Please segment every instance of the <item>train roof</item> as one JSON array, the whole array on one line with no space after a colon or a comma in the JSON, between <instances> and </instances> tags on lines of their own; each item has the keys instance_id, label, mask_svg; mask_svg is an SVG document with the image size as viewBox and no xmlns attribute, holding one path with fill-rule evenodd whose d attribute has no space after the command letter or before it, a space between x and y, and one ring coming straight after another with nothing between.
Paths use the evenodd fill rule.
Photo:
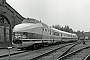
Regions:
<instances>
[{"instance_id":1,"label":"train roof","mask_svg":"<svg viewBox=\"0 0 90 60\"><path fill-rule=\"evenodd\" d=\"M43 27L42 24L36 23L38 24L28 23L24 23L16 25L13 29L13 32L20 31L18 32L25 30L34 28L39 27Z\"/></svg>"},{"instance_id":2,"label":"train roof","mask_svg":"<svg viewBox=\"0 0 90 60\"><path fill-rule=\"evenodd\" d=\"M56 29L52 27L50 28L54 30L55 30L55 31L67 34L77 35L76 34L70 33L63 31Z\"/></svg>"},{"instance_id":3,"label":"train roof","mask_svg":"<svg viewBox=\"0 0 90 60\"><path fill-rule=\"evenodd\" d=\"M47 24L43 23L42 22L32 18L26 18L28 19L24 19L21 24L16 25L13 29L13 33L14 31L18 31L22 30L20 31L27 29L31 29L31 28L40 27L49 28L58 32L65 33L66 34L70 34L75 35L77 34L70 33L56 29L52 27L49 27ZM28 27L29 27L29 28L28 28Z\"/></svg>"},{"instance_id":4,"label":"train roof","mask_svg":"<svg viewBox=\"0 0 90 60\"><path fill-rule=\"evenodd\" d=\"M40 21L33 18L28 18L26 19L25 19L21 22L24 23L31 23L35 24L39 23L42 24L43 27L48 28L50 27L46 24Z\"/></svg>"}]
</instances>

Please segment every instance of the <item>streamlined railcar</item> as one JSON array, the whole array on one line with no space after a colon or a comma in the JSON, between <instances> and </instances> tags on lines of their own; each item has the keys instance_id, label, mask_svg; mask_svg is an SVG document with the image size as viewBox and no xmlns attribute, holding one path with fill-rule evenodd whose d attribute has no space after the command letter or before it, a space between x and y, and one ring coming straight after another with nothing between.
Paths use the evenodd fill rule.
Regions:
<instances>
[{"instance_id":1,"label":"streamlined railcar","mask_svg":"<svg viewBox=\"0 0 90 60\"><path fill-rule=\"evenodd\" d=\"M76 41L77 39L77 35L75 34L70 33L58 30L49 26L44 23L42 23L42 22L35 19L24 19L21 24L16 25L13 29L13 39L12 43L15 47L20 48L24 48L29 47L35 45L33 46L41 45L45 45L61 42Z\"/></svg>"}]
</instances>

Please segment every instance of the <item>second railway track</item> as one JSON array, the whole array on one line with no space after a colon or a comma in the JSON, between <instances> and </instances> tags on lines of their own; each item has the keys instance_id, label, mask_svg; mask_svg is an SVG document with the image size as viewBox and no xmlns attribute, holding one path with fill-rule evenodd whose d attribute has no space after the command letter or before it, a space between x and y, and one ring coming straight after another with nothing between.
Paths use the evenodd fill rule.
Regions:
<instances>
[{"instance_id":1,"label":"second railway track","mask_svg":"<svg viewBox=\"0 0 90 60\"><path fill-rule=\"evenodd\" d=\"M58 58L64 56L64 55L68 55L71 52L76 50L77 51L77 49L84 49L84 48L88 48L89 46L86 46L86 45L80 44L79 43L74 45L69 45L69 46L66 46L62 48L54 51L53 51L53 53L50 53L50 54L44 54L44 55L42 55L30 60L58 60ZM77 48L76 47L77 47ZM76 48L76 49L75 48ZM56 59L57 58L57 59ZM63 59L62 59L63 60Z\"/></svg>"},{"instance_id":2,"label":"second railway track","mask_svg":"<svg viewBox=\"0 0 90 60\"><path fill-rule=\"evenodd\" d=\"M90 46L86 46L88 47L84 47L82 48L77 50L67 54L57 59L58 60L84 60L84 58L90 53L89 49L90 51Z\"/></svg>"},{"instance_id":3,"label":"second railway track","mask_svg":"<svg viewBox=\"0 0 90 60\"><path fill-rule=\"evenodd\" d=\"M60 56L55 60L85 60L89 59L90 53L90 44L85 44L87 45L80 45L82 46L79 45L78 47L74 47L68 51L66 55L62 56Z\"/></svg>"}]
</instances>

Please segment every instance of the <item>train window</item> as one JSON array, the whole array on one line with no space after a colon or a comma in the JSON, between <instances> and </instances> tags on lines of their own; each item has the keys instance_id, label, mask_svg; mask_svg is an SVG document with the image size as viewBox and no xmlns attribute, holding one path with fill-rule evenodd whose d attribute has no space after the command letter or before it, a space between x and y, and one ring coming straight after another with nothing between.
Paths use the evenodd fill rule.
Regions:
<instances>
[{"instance_id":1,"label":"train window","mask_svg":"<svg viewBox=\"0 0 90 60\"><path fill-rule=\"evenodd\" d=\"M51 34L51 29L50 31L50 36Z\"/></svg>"},{"instance_id":2,"label":"train window","mask_svg":"<svg viewBox=\"0 0 90 60\"><path fill-rule=\"evenodd\" d=\"M41 29L44 31L44 28Z\"/></svg>"},{"instance_id":3,"label":"train window","mask_svg":"<svg viewBox=\"0 0 90 60\"><path fill-rule=\"evenodd\" d=\"M47 31L47 29L44 30Z\"/></svg>"},{"instance_id":4,"label":"train window","mask_svg":"<svg viewBox=\"0 0 90 60\"><path fill-rule=\"evenodd\" d=\"M61 33L61 36L63 36L63 33Z\"/></svg>"},{"instance_id":5,"label":"train window","mask_svg":"<svg viewBox=\"0 0 90 60\"><path fill-rule=\"evenodd\" d=\"M58 32L54 32L54 35L59 36L59 33Z\"/></svg>"},{"instance_id":6,"label":"train window","mask_svg":"<svg viewBox=\"0 0 90 60\"><path fill-rule=\"evenodd\" d=\"M29 33L24 32L23 35L27 35Z\"/></svg>"}]
</instances>

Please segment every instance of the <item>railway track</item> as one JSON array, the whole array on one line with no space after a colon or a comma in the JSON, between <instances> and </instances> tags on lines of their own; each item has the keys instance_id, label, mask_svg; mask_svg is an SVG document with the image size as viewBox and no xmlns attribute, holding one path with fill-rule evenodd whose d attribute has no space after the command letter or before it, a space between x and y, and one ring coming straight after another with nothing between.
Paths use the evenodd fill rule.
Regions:
<instances>
[{"instance_id":1,"label":"railway track","mask_svg":"<svg viewBox=\"0 0 90 60\"><path fill-rule=\"evenodd\" d=\"M79 44L80 43L76 44L75 44L64 46L58 49L54 50L49 53L46 53L39 56L35 57L29 60L53 60L59 56L59 57L64 55L67 54L68 51L73 47Z\"/></svg>"},{"instance_id":2,"label":"railway track","mask_svg":"<svg viewBox=\"0 0 90 60\"><path fill-rule=\"evenodd\" d=\"M12 56L12 55L16 55L16 54L25 53L25 52L29 52L33 50L27 50L25 49L25 50L15 50L19 52L14 52L10 54ZM46 48L51 46L55 46L55 45L50 45L50 46L42 47L42 48L39 47L39 48L37 48L37 51L38 49L43 49L43 48ZM8 54L0 55L0 58L2 58L2 57L7 57L8 56ZM2 48L2 49L7 49L7 48ZM67 43L68 44L68 43ZM75 44L75 43L74 44ZM14 47L13 47L14 48ZM34 49L33 49L34 50ZM35 49L36 50L36 49ZM12 52L12 51L11 52Z\"/></svg>"},{"instance_id":3,"label":"railway track","mask_svg":"<svg viewBox=\"0 0 90 60\"><path fill-rule=\"evenodd\" d=\"M90 54L89 54L82 60L90 60Z\"/></svg>"},{"instance_id":4,"label":"railway track","mask_svg":"<svg viewBox=\"0 0 90 60\"><path fill-rule=\"evenodd\" d=\"M82 49L88 48L87 46L83 45L83 46L79 46L79 43L78 44L75 44L70 46L65 46L61 48L60 49L54 50L52 53L49 53L48 54L47 53L33 58L33 59L30 59L30 60L57 60L66 55L68 55L71 52L75 50L77 51L77 49L80 49L81 48ZM78 46L78 47L77 46ZM77 47L77 48L76 47ZM75 48L76 48L76 49ZM57 58L57 59L56 59ZM63 59L62 60L63 60Z\"/></svg>"},{"instance_id":5,"label":"railway track","mask_svg":"<svg viewBox=\"0 0 90 60\"><path fill-rule=\"evenodd\" d=\"M59 52L61 52L61 53L64 52L63 48L67 50L76 44L70 44L68 45L67 45L57 48L45 53L38 56L30 59L31 60L38 60L38 59L42 60L41 56L42 57L47 56L54 53ZM59 50L62 49L62 52L61 51L57 51ZM63 55L64 54L62 54L62 55Z\"/></svg>"},{"instance_id":6,"label":"railway track","mask_svg":"<svg viewBox=\"0 0 90 60\"><path fill-rule=\"evenodd\" d=\"M74 48L79 49L78 48L82 48L83 46L83 49L85 45L81 46L79 46L78 44L81 44L79 43L72 43L74 44L70 43L69 44L57 45L56 45L52 47L52 46L41 49L33 51L29 51L25 53L14 55L11 56L11 60L19 60L17 59L22 60L57 60L64 56L68 54L69 51L69 53L72 52L74 50L76 49ZM75 46L77 46L77 45L80 47L76 48ZM7 58L3 59L1 60L6 60ZM51 59L46 59L49 58ZM53 47L54 47L54 48L53 49ZM85 58L84 57L84 59L85 59Z\"/></svg>"},{"instance_id":7,"label":"railway track","mask_svg":"<svg viewBox=\"0 0 90 60\"><path fill-rule=\"evenodd\" d=\"M68 51L66 55L60 56L55 60L81 60L79 59L84 60L88 60L89 59L90 60L90 54L89 49L90 51L90 45L89 44L87 45L83 45L79 46L81 45L78 46L78 45L72 48ZM71 56L78 56L75 58ZM69 57L71 58L73 59L69 59ZM87 42L89 42L88 40ZM80 51L80 55L79 53ZM75 55L75 54L76 54L77 55ZM80 58L77 58L78 57Z\"/></svg>"},{"instance_id":8,"label":"railway track","mask_svg":"<svg viewBox=\"0 0 90 60\"><path fill-rule=\"evenodd\" d=\"M83 45L81 42L81 44L77 44L69 49L70 50L66 51L66 54L68 54L78 49L85 47L87 47L87 45ZM61 57L60 55L58 58ZM64 53L64 55L65 55L65 54ZM63 56L63 55L62 54L62 56Z\"/></svg>"},{"instance_id":9,"label":"railway track","mask_svg":"<svg viewBox=\"0 0 90 60\"><path fill-rule=\"evenodd\" d=\"M57 60L84 60L84 58L90 53L89 49L90 51L90 46L86 46L88 47L84 47L80 49L74 51L63 56L58 58Z\"/></svg>"},{"instance_id":10,"label":"railway track","mask_svg":"<svg viewBox=\"0 0 90 60\"><path fill-rule=\"evenodd\" d=\"M31 60L35 59L36 57L39 57L40 55L47 55L48 53L52 53L54 51L63 47L62 47L69 46L69 45L72 45L72 43L69 43L69 44L60 44L60 45L55 45L55 46L46 47L42 49L39 49L39 50L34 50L34 51L25 51L20 53L14 53L14 54L11 54L11 58L14 58L14 60L15 60L15 56L18 56L16 58L24 54L26 54L25 56L28 55L32 54L31 56L33 56L32 58L29 58ZM2 60L7 60L8 57L8 55L4 56L4 58L2 58ZM39 56L37 56L35 57L35 56L32 55L35 55L35 54ZM48 51L48 52L44 52L44 50ZM38 54L40 52L40 54ZM24 53L24 52L26 52ZM31 53L29 54L29 53ZM4 59L4 58L6 58ZM16 59L16 60L18 60ZM38 52L37 51L38 51ZM22 54L21 54L22 53ZM17 55L16 55L17 54Z\"/></svg>"}]
</instances>

